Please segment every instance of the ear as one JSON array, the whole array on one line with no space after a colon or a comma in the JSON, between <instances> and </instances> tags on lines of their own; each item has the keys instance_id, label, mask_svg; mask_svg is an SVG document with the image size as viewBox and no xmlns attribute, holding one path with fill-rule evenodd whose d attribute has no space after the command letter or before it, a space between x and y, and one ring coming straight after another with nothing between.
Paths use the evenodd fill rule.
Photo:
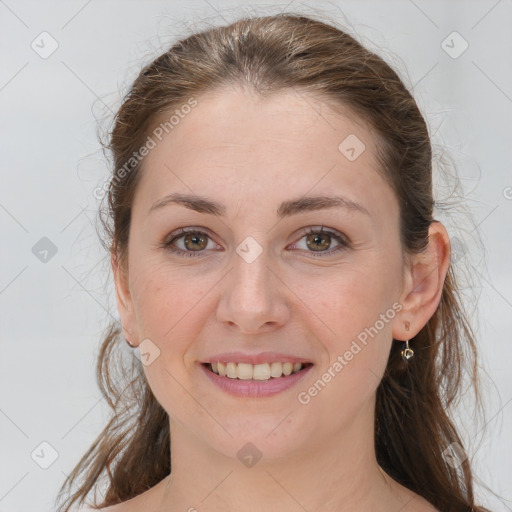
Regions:
<instances>
[{"instance_id":1,"label":"ear","mask_svg":"<svg viewBox=\"0 0 512 512\"><path fill-rule=\"evenodd\" d=\"M138 345L138 334L136 318L134 311L133 302L129 288L128 271L121 263L116 251L112 248L111 253L111 263L114 279L116 294L117 305L125 339L129 340L131 344Z\"/></svg>"},{"instance_id":2,"label":"ear","mask_svg":"<svg viewBox=\"0 0 512 512\"><path fill-rule=\"evenodd\" d=\"M429 227L428 245L422 252L408 256L408 263L405 271L404 282L400 302L402 309L395 317L393 325L393 338L399 340L408 340L414 337L426 324L435 312L441 299L445 278L449 268L451 251L449 236L444 226L438 221L433 221ZM404 329L408 323L409 330Z\"/></svg>"}]
</instances>

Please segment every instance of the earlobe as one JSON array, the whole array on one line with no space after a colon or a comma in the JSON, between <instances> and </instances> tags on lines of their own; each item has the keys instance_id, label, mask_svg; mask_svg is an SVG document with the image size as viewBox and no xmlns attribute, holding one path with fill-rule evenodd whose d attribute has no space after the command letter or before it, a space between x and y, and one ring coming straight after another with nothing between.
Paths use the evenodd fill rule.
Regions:
<instances>
[{"instance_id":1,"label":"earlobe","mask_svg":"<svg viewBox=\"0 0 512 512\"><path fill-rule=\"evenodd\" d=\"M401 298L402 309L396 317L393 327L393 338L400 340L407 340L415 336L426 324L435 312L440 302L446 276L450 262L450 243L448 234L444 226L439 221L433 221L429 228L428 245L422 252L410 255ZM410 323L409 332L404 329L405 321Z\"/></svg>"}]
</instances>

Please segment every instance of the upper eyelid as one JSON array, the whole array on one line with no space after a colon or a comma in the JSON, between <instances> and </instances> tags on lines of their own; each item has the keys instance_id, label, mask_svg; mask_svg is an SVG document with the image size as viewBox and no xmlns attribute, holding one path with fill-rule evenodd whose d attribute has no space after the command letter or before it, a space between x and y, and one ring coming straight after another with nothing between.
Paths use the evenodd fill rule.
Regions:
<instances>
[{"instance_id":1,"label":"upper eyelid","mask_svg":"<svg viewBox=\"0 0 512 512\"><path fill-rule=\"evenodd\" d=\"M210 239L214 240L215 238L207 228L198 227L196 228L194 227L188 228L179 228L167 235L164 239L163 243L169 243L175 240L183 237L188 234L201 233L207 235Z\"/></svg>"}]
</instances>

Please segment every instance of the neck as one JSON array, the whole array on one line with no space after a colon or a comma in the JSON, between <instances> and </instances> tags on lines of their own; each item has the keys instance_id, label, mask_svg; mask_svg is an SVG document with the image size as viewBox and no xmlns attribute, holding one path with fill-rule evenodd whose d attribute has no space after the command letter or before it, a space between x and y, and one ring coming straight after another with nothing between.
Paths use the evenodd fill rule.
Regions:
<instances>
[{"instance_id":1,"label":"neck","mask_svg":"<svg viewBox=\"0 0 512 512\"><path fill-rule=\"evenodd\" d=\"M199 439L182 426L171 421L171 438L172 472L162 489L159 509L173 511L214 511L243 510L248 512L266 510L270 512L288 510L354 512L366 510L398 510L405 500L399 485L393 481L380 469L375 458L373 422L368 422L367 411L362 412L343 432L336 433L332 432L327 443L325 435L298 449L285 458L274 459L264 457L251 467L244 466L238 458L221 454Z\"/></svg>"}]
</instances>

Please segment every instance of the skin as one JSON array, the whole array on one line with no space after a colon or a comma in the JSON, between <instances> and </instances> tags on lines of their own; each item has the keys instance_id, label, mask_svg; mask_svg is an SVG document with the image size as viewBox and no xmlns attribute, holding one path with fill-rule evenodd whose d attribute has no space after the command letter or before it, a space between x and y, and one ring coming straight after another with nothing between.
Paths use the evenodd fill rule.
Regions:
<instances>
[{"instance_id":1,"label":"skin","mask_svg":"<svg viewBox=\"0 0 512 512\"><path fill-rule=\"evenodd\" d=\"M375 141L368 125L347 110L344 116L307 92L283 91L264 99L245 89L222 89L199 96L197 105L145 158L143 176L135 195L129 239L128 270L111 254L119 311L126 337L135 345L148 338L161 352L144 370L154 395L170 416L172 476L126 503L105 509L114 512L135 510L262 511L435 511L425 500L392 480L377 464L374 449L374 411L376 390L384 371L393 340L410 340L427 322L438 306L449 262L449 237L439 222L431 224L428 248L420 255L406 255L400 246L398 204L395 194L378 172ZM315 364L299 384L270 398L241 398L227 395L204 376L198 363L229 349L248 352L275 351L301 356ZM363 331L374 324L396 302L402 308L307 405L298 401L297 394L310 388ZM340 195L367 208L369 215L344 208L328 208L279 219L275 211L283 201L313 195ZM196 212L175 203L147 214L154 202L172 192L199 194L226 206L225 217ZM185 227L197 228L209 235L206 246L193 238L175 240L174 247L197 255L189 258L160 247L172 232ZM321 228L348 236L350 247L322 256L322 243L330 244L325 252L341 247L335 238L319 239L304 233L306 227ZM337 148L349 134L355 134L367 147L355 161L349 161ZM235 250L248 235L254 238L264 251L249 264ZM236 453L249 441L263 454L252 468L244 467Z\"/></svg>"}]
</instances>

